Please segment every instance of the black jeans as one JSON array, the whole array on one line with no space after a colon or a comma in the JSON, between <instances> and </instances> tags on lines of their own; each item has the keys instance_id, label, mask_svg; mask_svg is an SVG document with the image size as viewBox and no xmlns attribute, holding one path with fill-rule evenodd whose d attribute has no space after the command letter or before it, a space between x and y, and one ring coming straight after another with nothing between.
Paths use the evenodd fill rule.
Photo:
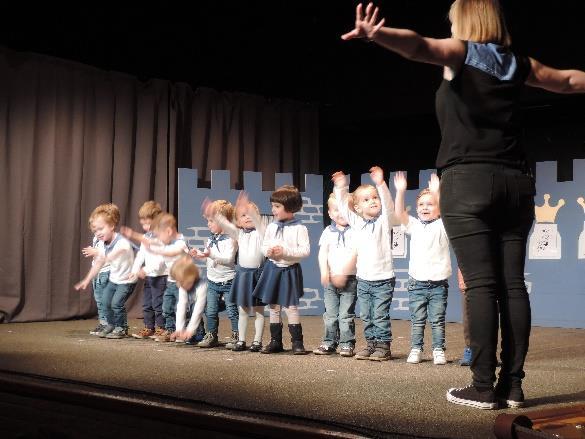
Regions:
<instances>
[{"instance_id":1,"label":"black jeans","mask_svg":"<svg viewBox=\"0 0 585 439\"><path fill-rule=\"evenodd\" d=\"M147 275L144 280L143 299L143 314L145 327L152 329L156 327L165 328L165 320L162 313L162 309L163 297L167 282L167 276L165 275L153 277Z\"/></svg>"},{"instance_id":2,"label":"black jeans","mask_svg":"<svg viewBox=\"0 0 585 439\"><path fill-rule=\"evenodd\" d=\"M441 182L441 210L443 222L465 281L472 355L473 384L478 387L492 387L495 380L495 371L497 363L498 315L501 328L501 363L500 380L510 385L520 385L524 375L524 362L528 349L531 324L531 313L529 299L525 284L524 273L527 240L534 218L534 203L535 187L533 178L519 170L500 165L484 164L463 164L451 167L443 172Z\"/></svg>"}]
</instances>

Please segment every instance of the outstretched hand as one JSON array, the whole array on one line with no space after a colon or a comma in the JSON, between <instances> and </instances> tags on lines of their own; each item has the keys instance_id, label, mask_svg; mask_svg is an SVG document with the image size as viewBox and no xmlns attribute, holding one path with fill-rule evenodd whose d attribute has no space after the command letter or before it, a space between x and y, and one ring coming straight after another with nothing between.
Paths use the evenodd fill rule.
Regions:
<instances>
[{"instance_id":1,"label":"outstretched hand","mask_svg":"<svg viewBox=\"0 0 585 439\"><path fill-rule=\"evenodd\" d=\"M440 188L440 182L439 178L437 174L433 173L430 178L429 185L428 183L429 190L433 193L437 194L439 192Z\"/></svg>"},{"instance_id":2,"label":"outstretched hand","mask_svg":"<svg viewBox=\"0 0 585 439\"><path fill-rule=\"evenodd\" d=\"M374 166L369 170L370 172L370 176L372 180L376 185L380 185L384 183L384 174L383 170L379 167L378 166Z\"/></svg>"},{"instance_id":3,"label":"outstretched hand","mask_svg":"<svg viewBox=\"0 0 585 439\"><path fill-rule=\"evenodd\" d=\"M345 174L341 171L336 171L338 172L333 173L331 179L335 186L338 187L342 187L347 184L346 183L346 178Z\"/></svg>"},{"instance_id":4,"label":"outstretched hand","mask_svg":"<svg viewBox=\"0 0 585 439\"><path fill-rule=\"evenodd\" d=\"M241 191L238 195L235 206L236 209L240 211L244 214L247 214L248 212L249 205L250 203L248 195L245 191Z\"/></svg>"},{"instance_id":5,"label":"outstretched hand","mask_svg":"<svg viewBox=\"0 0 585 439\"><path fill-rule=\"evenodd\" d=\"M208 198L206 197L203 201L201 206L201 210L203 215L205 218L209 218L213 217L212 201Z\"/></svg>"},{"instance_id":6,"label":"outstretched hand","mask_svg":"<svg viewBox=\"0 0 585 439\"><path fill-rule=\"evenodd\" d=\"M397 192L402 192L406 191L407 187L407 180L405 175L403 171L398 171L394 176L394 186Z\"/></svg>"},{"instance_id":7,"label":"outstretched hand","mask_svg":"<svg viewBox=\"0 0 585 439\"><path fill-rule=\"evenodd\" d=\"M385 19L383 18L378 22L378 17L379 7L374 8L373 3L369 3L366 8L365 17L363 13L363 7L361 3L356 6L355 28L351 31L342 35L341 38L344 40L348 40L358 38L366 38L370 40L373 39L376 34L385 23Z\"/></svg>"}]
</instances>

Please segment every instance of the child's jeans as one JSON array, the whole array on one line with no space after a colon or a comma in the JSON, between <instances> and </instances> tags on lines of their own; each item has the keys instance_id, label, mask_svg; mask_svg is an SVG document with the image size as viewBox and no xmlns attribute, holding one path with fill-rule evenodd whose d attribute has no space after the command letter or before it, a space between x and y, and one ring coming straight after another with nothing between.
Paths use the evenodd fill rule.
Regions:
<instances>
[{"instance_id":1,"label":"child's jeans","mask_svg":"<svg viewBox=\"0 0 585 439\"><path fill-rule=\"evenodd\" d=\"M164 291L165 293L167 282L167 275L161 276L146 276L145 278L143 296L143 315L145 327L152 329L156 327L165 327L165 321L162 310Z\"/></svg>"},{"instance_id":2,"label":"child's jeans","mask_svg":"<svg viewBox=\"0 0 585 439\"><path fill-rule=\"evenodd\" d=\"M357 281L356 276L349 276L345 286L341 288L337 288L330 284L325 288L324 293L325 312L323 316L325 330L324 331L323 344L334 347L339 344L342 347L351 346L355 346L355 312Z\"/></svg>"},{"instance_id":3,"label":"child's jeans","mask_svg":"<svg viewBox=\"0 0 585 439\"><path fill-rule=\"evenodd\" d=\"M115 327L128 328L125 304L128 298L132 293L136 287L136 283L122 284L117 284L109 281L102 293L102 299L106 310L107 322Z\"/></svg>"},{"instance_id":4,"label":"child's jeans","mask_svg":"<svg viewBox=\"0 0 585 439\"><path fill-rule=\"evenodd\" d=\"M109 271L104 272L100 272L92 281L93 292L97 307L98 315L99 322L104 325L107 324L107 318L106 307L103 300L103 291L108 284L109 276Z\"/></svg>"},{"instance_id":5,"label":"child's jeans","mask_svg":"<svg viewBox=\"0 0 585 439\"><path fill-rule=\"evenodd\" d=\"M424 332L427 316L432 330L432 349L445 349L445 318L447 305L448 289L448 280L436 281L418 281L409 276L408 286L409 300L409 306L411 318L411 347L422 350L424 343Z\"/></svg>"},{"instance_id":6,"label":"child's jeans","mask_svg":"<svg viewBox=\"0 0 585 439\"><path fill-rule=\"evenodd\" d=\"M360 312L360 317L364 325L364 332L366 340L371 341L388 342L392 342L392 337L390 317L390 308L392 301L395 283L395 278L371 281L357 278L357 293Z\"/></svg>"},{"instance_id":7,"label":"child's jeans","mask_svg":"<svg viewBox=\"0 0 585 439\"><path fill-rule=\"evenodd\" d=\"M232 280L216 283L208 279L207 300L205 313L207 320L207 330L208 332L217 334L219 322L219 311L220 301L231 290ZM231 330L234 332L238 331L238 323L239 313L237 304L225 301L225 304L227 313L231 323Z\"/></svg>"},{"instance_id":8,"label":"child's jeans","mask_svg":"<svg viewBox=\"0 0 585 439\"><path fill-rule=\"evenodd\" d=\"M164 292L162 306L162 313L164 320L164 324L165 330L172 332L176 331L176 313L179 291L177 284L173 281L166 281L166 288Z\"/></svg>"}]
</instances>

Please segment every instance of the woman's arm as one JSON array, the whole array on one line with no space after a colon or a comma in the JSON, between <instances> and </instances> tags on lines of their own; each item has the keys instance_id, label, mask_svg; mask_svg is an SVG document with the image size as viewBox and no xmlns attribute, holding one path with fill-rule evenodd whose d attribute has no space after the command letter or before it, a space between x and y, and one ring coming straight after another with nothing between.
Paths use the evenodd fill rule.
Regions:
<instances>
[{"instance_id":1,"label":"woman's arm","mask_svg":"<svg viewBox=\"0 0 585 439\"><path fill-rule=\"evenodd\" d=\"M552 92L569 94L572 93L585 93L585 72L578 70L560 70L547 66L532 58L529 58L531 66L531 70L526 82L527 85L544 89Z\"/></svg>"},{"instance_id":2,"label":"woman's arm","mask_svg":"<svg viewBox=\"0 0 585 439\"><path fill-rule=\"evenodd\" d=\"M449 67L456 71L464 60L466 50L463 42L454 38L438 39L424 37L409 29L401 29L383 26L385 19L378 20L378 7L374 8L372 3L369 3L364 14L362 4L357 4L355 26L352 31L342 35L342 39L347 40L357 38L365 38L410 60Z\"/></svg>"}]
</instances>

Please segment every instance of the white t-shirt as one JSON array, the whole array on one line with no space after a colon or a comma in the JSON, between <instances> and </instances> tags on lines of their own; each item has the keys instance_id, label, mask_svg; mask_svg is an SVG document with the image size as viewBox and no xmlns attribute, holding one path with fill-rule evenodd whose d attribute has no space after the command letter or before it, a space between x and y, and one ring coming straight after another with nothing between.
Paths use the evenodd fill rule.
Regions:
<instances>
[{"instance_id":1,"label":"white t-shirt","mask_svg":"<svg viewBox=\"0 0 585 439\"><path fill-rule=\"evenodd\" d=\"M119 284L128 284L137 282L127 279L131 272L134 260L134 251L130 242L124 237L118 234L116 235L110 244L105 246L105 253L106 257L115 252L117 255L114 259L110 260L110 273L109 280L114 283Z\"/></svg>"},{"instance_id":2,"label":"white t-shirt","mask_svg":"<svg viewBox=\"0 0 585 439\"><path fill-rule=\"evenodd\" d=\"M237 263L240 267L249 268L257 268L261 266L265 259L261 246L265 231L265 227L261 222L260 218L253 218L256 228L251 230L245 230L237 227L232 223L228 221L225 217L218 215L218 221L221 226L224 233L228 235L233 239L237 241Z\"/></svg>"},{"instance_id":3,"label":"white t-shirt","mask_svg":"<svg viewBox=\"0 0 585 439\"><path fill-rule=\"evenodd\" d=\"M451 262L449 248L449 241L442 220L438 219L430 223L425 224L415 217L409 216L409 220L406 226L402 225L404 232L411 236L410 245L409 276L420 281L438 281L447 279L451 276L452 272Z\"/></svg>"},{"instance_id":4,"label":"white t-shirt","mask_svg":"<svg viewBox=\"0 0 585 439\"><path fill-rule=\"evenodd\" d=\"M175 261L182 257L184 253L188 253L188 248L186 243L182 234L178 234L176 238L167 245L163 245L162 250L168 251L181 250L181 253L174 256L162 256L166 267L165 274L168 274L167 282L176 282L170 275L170 270Z\"/></svg>"},{"instance_id":5,"label":"white t-shirt","mask_svg":"<svg viewBox=\"0 0 585 439\"><path fill-rule=\"evenodd\" d=\"M179 331L185 329L185 319L190 300L190 299L195 301L194 307L187 328L188 329L194 332L200 324L206 306L207 284L207 280L204 278L200 278L190 291L187 291L179 286L179 296L177 304L176 319L176 330ZM194 298L190 297L194 295Z\"/></svg>"},{"instance_id":6,"label":"white t-shirt","mask_svg":"<svg viewBox=\"0 0 585 439\"><path fill-rule=\"evenodd\" d=\"M355 265L348 267L348 263L353 256L355 246L354 237L354 231L348 226L341 232L335 225L331 225L323 230L319 242L319 246L326 249L327 253L327 259L330 273L334 275L356 275L356 269Z\"/></svg>"},{"instance_id":7,"label":"white t-shirt","mask_svg":"<svg viewBox=\"0 0 585 439\"><path fill-rule=\"evenodd\" d=\"M102 256L106 255L105 254L105 247L104 242L98 239L94 236L92 242L92 247L98 250L99 254ZM111 271L110 270L110 266L109 262L106 262L99 271L99 273L103 273ZM95 263L95 258L93 258L92 261L92 267Z\"/></svg>"},{"instance_id":8,"label":"white t-shirt","mask_svg":"<svg viewBox=\"0 0 585 439\"><path fill-rule=\"evenodd\" d=\"M235 277L235 259L237 248L237 242L224 233L217 235L212 235L208 240L206 246L210 251L210 255L206 258L207 274L207 278L213 282L220 283L228 281Z\"/></svg>"},{"instance_id":9,"label":"white t-shirt","mask_svg":"<svg viewBox=\"0 0 585 439\"><path fill-rule=\"evenodd\" d=\"M270 259L274 264L280 267L285 267L293 265L299 262L310 254L310 242L307 228L301 224L299 220L293 220L285 223L284 227L280 228L278 222L273 222L267 226L262 245L262 251L265 256L269 248L279 245L283 247L283 255L281 259L276 260Z\"/></svg>"},{"instance_id":10,"label":"white t-shirt","mask_svg":"<svg viewBox=\"0 0 585 439\"><path fill-rule=\"evenodd\" d=\"M146 276L153 277L161 276L167 274L167 269L163 255L161 255L150 252L142 243L139 250L136 254L132 270L133 273L137 273L143 265ZM153 238L151 232L144 235L148 238Z\"/></svg>"},{"instance_id":11,"label":"white t-shirt","mask_svg":"<svg viewBox=\"0 0 585 439\"><path fill-rule=\"evenodd\" d=\"M357 256L356 275L361 279L369 281L385 280L395 277L393 267L391 230L395 221L393 203L387 185L384 183L376 187L380 198L382 208L379 216L373 221L367 221L349 209L347 200L348 186L334 188L339 211L354 231L354 240Z\"/></svg>"}]
</instances>

